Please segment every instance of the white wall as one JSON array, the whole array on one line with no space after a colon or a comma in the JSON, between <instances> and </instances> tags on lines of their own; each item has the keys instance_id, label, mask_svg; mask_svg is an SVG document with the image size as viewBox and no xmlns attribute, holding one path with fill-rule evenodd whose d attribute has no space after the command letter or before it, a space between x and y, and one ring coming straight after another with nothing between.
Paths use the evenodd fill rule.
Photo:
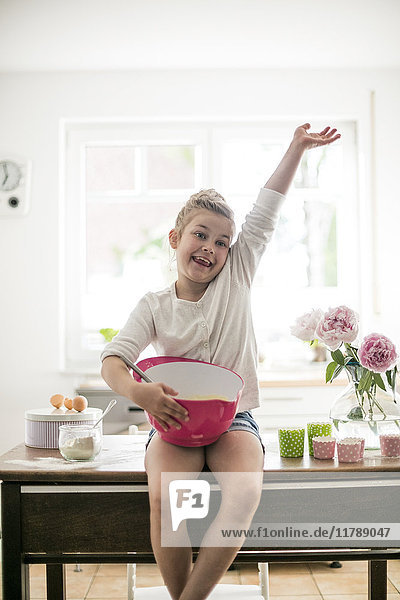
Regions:
<instances>
[{"instance_id":1,"label":"white wall","mask_svg":"<svg viewBox=\"0 0 400 600\"><path fill-rule=\"evenodd\" d=\"M333 118L355 118L359 124L360 161L363 171L361 179L361 204L369 216L371 205L370 182L371 163L370 90L376 91L376 199L378 211L375 221L377 240L377 259L380 291L377 300L381 313L370 323L400 341L400 323L396 324L398 296L393 290L396 283L395 255L400 217L398 156L400 89L400 70L340 70L336 71L266 70L218 70L173 71L14 73L0 75L0 155L19 154L33 160L31 212L20 219L0 219L0 321L1 325L0 452L22 441L24 436L24 409L45 405L53 392L72 395L76 377L59 371L60 326L59 321L59 191L58 187L59 125L60 118L167 116L256 116L267 115L296 117L300 123L318 117L326 117L328 124L334 124ZM365 249L364 285L367 314L371 280L370 257Z\"/></svg>"},{"instance_id":2,"label":"white wall","mask_svg":"<svg viewBox=\"0 0 400 600\"><path fill-rule=\"evenodd\" d=\"M400 64L400 46L398 42L398 25L400 17L400 2L394 0L255 0L83 0L0 0L0 71L64 71L132 69L217 68L397 68Z\"/></svg>"}]
</instances>

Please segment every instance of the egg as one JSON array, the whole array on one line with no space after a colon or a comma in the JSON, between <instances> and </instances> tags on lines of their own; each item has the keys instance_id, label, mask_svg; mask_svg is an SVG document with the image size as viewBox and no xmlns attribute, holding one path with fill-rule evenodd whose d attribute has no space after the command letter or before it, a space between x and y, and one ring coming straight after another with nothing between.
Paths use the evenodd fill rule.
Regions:
<instances>
[{"instance_id":1,"label":"egg","mask_svg":"<svg viewBox=\"0 0 400 600\"><path fill-rule=\"evenodd\" d=\"M88 403L87 399L83 396L77 396L73 399L72 404L73 408L77 411L80 412L87 408L88 404Z\"/></svg>"},{"instance_id":2,"label":"egg","mask_svg":"<svg viewBox=\"0 0 400 600\"><path fill-rule=\"evenodd\" d=\"M72 398L70 398L66 397L64 400L64 406L69 410L71 410L73 407L73 402Z\"/></svg>"},{"instance_id":3,"label":"egg","mask_svg":"<svg viewBox=\"0 0 400 600\"><path fill-rule=\"evenodd\" d=\"M56 394L52 396L51 395L50 402L55 408L60 408L62 405L64 398L65 397L61 394Z\"/></svg>"}]
</instances>

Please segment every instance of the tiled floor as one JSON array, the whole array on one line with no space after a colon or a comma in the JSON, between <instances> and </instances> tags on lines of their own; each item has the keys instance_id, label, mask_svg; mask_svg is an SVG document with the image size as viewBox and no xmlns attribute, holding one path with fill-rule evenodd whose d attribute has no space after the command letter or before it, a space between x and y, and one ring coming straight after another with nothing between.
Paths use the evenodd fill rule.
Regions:
<instances>
[{"instance_id":1,"label":"tiled floor","mask_svg":"<svg viewBox=\"0 0 400 600\"><path fill-rule=\"evenodd\" d=\"M367 600L367 562L343 562L341 569L331 569L328 563L314 563L274 564L270 565L270 600ZM72 600L127 600L127 570L125 565L83 565L78 573L74 565L67 565L67 599ZM220 583L243 585L258 585L257 566L249 565L227 572ZM156 565L137 565L137 587L148 587L163 586L163 581ZM41 565L32 565L30 570L31 592L32 599L45 599L45 567ZM400 600L400 561L390 561L388 565L388 600Z\"/></svg>"}]
</instances>

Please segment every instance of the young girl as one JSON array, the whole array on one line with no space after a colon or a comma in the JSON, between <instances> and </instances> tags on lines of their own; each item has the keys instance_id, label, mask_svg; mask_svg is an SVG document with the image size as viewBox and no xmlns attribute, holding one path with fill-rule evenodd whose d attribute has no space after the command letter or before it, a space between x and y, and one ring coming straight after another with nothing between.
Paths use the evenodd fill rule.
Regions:
<instances>
[{"instance_id":1,"label":"young girl","mask_svg":"<svg viewBox=\"0 0 400 600\"><path fill-rule=\"evenodd\" d=\"M251 319L250 288L257 266L276 225L280 208L305 150L332 143L341 136L328 126L319 133L309 133L310 123L296 128L291 144L276 170L262 189L252 210L247 216L235 243L231 245L234 229L233 213L224 199L213 190L205 190L193 195L179 213L174 227L169 234L170 245L176 252L178 279L171 287L157 293L148 293L139 302L121 331L102 353L102 377L114 391L129 398L152 415L164 429L180 426L177 420L188 420L187 411L171 397L179 393L164 383L144 384L134 380L128 367L151 342L158 354L191 358L224 366L240 374L245 382L238 412L230 428L213 443L202 447L183 447L164 442L152 428L146 448L145 465L148 478L150 507L152 549L166 585L173 600L202 600L206 598L234 559L244 540L238 540L238 547L211 547L203 544L192 569L192 550L189 543L184 547L161 547L161 472L201 472L204 466L217 473L239 472L242 484L229 491L229 483L220 476L221 504L218 514L205 535L205 539L221 529L225 517L239 529L248 529L260 501L264 450L258 428L250 410L260 405L256 371L257 364L256 343Z\"/></svg>"}]
</instances>

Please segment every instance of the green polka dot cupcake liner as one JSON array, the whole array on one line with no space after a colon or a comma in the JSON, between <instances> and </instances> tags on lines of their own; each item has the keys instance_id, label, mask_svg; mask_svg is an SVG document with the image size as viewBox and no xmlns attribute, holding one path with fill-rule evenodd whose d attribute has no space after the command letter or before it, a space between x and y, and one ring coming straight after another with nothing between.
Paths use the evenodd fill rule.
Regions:
<instances>
[{"instance_id":1,"label":"green polka dot cupcake liner","mask_svg":"<svg viewBox=\"0 0 400 600\"><path fill-rule=\"evenodd\" d=\"M303 457L304 451L305 428L297 427L299 428L280 428L278 431L280 454L281 457L293 458L296 457Z\"/></svg>"},{"instance_id":2,"label":"green polka dot cupcake liner","mask_svg":"<svg viewBox=\"0 0 400 600\"><path fill-rule=\"evenodd\" d=\"M312 441L314 437L328 436L332 436L332 424L327 422L313 422L307 424L307 430L309 453L310 456L314 456L313 445Z\"/></svg>"}]
</instances>

